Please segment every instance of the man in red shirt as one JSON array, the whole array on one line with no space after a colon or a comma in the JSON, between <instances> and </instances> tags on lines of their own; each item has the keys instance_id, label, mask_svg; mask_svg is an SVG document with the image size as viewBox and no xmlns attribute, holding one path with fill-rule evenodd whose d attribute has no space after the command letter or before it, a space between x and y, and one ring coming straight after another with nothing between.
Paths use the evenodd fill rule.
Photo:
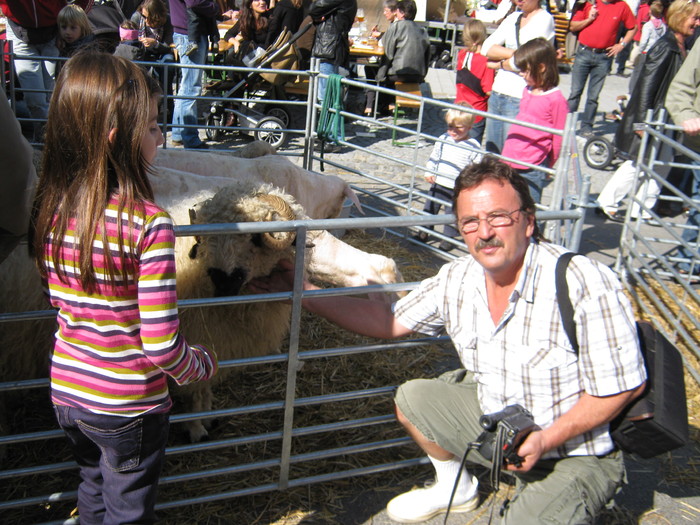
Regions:
<instances>
[{"instance_id":1,"label":"man in red shirt","mask_svg":"<svg viewBox=\"0 0 700 525\"><path fill-rule=\"evenodd\" d=\"M593 0L574 14L570 23L570 30L578 34L579 44L572 71L572 82L571 91L568 101L569 111L574 112L578 110L579 102L587 80L588 84L587 98L581 120L580 135L586 138L592 136L593 121L597 110L599 96L606 76L610 73L613 60L632 40L636 29L636 20L629 7L623 0ZM621 24L626 30L621 40L617 42L617 36Z\"/></svg>"}]
</instances>

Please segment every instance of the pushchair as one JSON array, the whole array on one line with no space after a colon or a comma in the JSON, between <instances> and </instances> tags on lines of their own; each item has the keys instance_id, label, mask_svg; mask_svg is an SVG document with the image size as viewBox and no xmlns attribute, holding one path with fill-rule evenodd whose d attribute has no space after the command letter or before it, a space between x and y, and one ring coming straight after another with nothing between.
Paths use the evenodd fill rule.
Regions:
<instances>
[{"instance_id":1,"label":"pushchair","mask_svg":"<svg viewBox=\"0 0 700 525\"><path fill-rule=\"evenodd\" d=\"M286 99L283 86L292 78L288 74L255 71L243 74L241 79L223 79L209 86L208 91L226 99L245 99L245 101L235 100L225 101L219 100L212 103L208 112L205 116L206 134L210 140L219 141L232 127L249 128L255 139L267 142L275 148L283 147L289 137L285 130L289 128L291 116L288 110L281 105L263 103L259 101L272 97L276 100ZM285 29L271 46L260 55L254 58L247 66L258 69L275 69L298 70L300 62L300 55L294 43L311 27L309 23L294 34ZM240 66L246 65L241 61Z\"/></svg>"},{"instance_id":2,"label":"pushchair","mask_svg":"<svg viewBox=\"0 0 700 525\"><path fill-rule=\"evenodd\" d=\"M595 169L604 170L611 164L617 155L616 149L612 142L603 136L592 136L586 140L582 152L584 160L588 166ZM617 122L621 119L626 107L628 99L628 95L619 95L617 99L618 108L614 110L608 115L604 119Z\"/></svg>"}]
</instances>

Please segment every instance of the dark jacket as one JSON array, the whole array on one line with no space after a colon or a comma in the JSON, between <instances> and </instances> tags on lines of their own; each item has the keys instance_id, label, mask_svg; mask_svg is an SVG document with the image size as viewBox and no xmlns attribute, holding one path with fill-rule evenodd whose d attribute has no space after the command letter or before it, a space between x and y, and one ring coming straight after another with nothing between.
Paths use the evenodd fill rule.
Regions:
<instances>
[{"instance_id":1,"label":"dark jacket","mask_svg":"<svg viewBox=\"0 0 700 525\"><path fill-rule=\"evenodd\" d=\"M170 15L170 19L175 33L186 35L188 34L188 24L187 9L192 9L199 17L205 17L214 18L220 14L218 3L214 0L168 0Z\"/></svg>"},{"instance_id":2,"label":"dark jacket","mask_svg":"<svg viewBox=\"0 0 700 525\"><path fill-rule=\"evenodd\" d=\"M294 34L299 28L304 16L303 4L298 8L294 7L291 0L282 0L277 2L271 15L267 37L266 48L273 44L277 38L285 28Z\"/></svg>"},{"instance_id":3,"label":"dark jacket","mask_svg":"<svg viewBox=\"0 0 700 525\"><path fill-rule=\"evenodd\" d=\"M244 41L253 43L258 47L267 48L268 37L271 25L270 19L270 13L269 11L262 14L261 17L267 18L268 22L263 25L260 29L256 29L255 34L248 36L243 34ZM225 34L223 39L227 41L231 38L236 37L240 32L241 23L239 19Z\"/></svg>"},{"instance_id":4,"label":"dark jacket","mask_svg":"<svg viewBox=\"0 0 700 525\"><path fill-rule=\"evenodd\" d=\"M638 149L642 139L632 130L635 123L645 122L647 110L653 109L655 113L664 106L664 101L670 84L680 67L683 61L680 48L673 32L667 31L651 48L644 56L638 81L634 87L615 135L615 145L621 157L636 161Z\"/></svg>"},{"instance_id":5,"label":"dark jacket","mask_svg":"<svg viewBox=\"0 0 700 525\"><path fill-rule=\"evenodd\" d=\"M94 35L99 35L107 33L118 34L118 30L121 23L125 20L130 18L140 3L138 0L95 0L93 7L87 15Z\"/></svg>"},{"instance_id":6,"label":"dark jacket","mask_svg":"<svg viewBox=\"0 0 700 525\"><path fill-rule=\"evenodd\" d=\"M348 33L354 21L357 9L357 0L317 0L312 4L308 14L316 25L316 31L312 56L336 65L347 64L349 56L349 46Z\"/></svg>"}]
</instances>

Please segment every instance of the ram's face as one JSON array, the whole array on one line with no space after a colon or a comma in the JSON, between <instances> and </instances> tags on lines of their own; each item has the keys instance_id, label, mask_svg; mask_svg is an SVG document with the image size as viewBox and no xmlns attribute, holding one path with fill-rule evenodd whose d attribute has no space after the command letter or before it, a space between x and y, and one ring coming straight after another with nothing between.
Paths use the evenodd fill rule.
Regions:
<instances>
[{"instance_id":1,"label":"ram's face","mask_svg":"<svg viewBox=\"0 0 700 525\"><path fill-rule=\"evenodd\" d=\"M239 294L242 288L253 278L269 275L281 259L293 257L295 232L273 232L269 233L215 235L199 237L190 252L190 257L202 264L210 278L215 290L215 296L226 296ZM215 197L204 203L193 219L193 223L224 223L292 220L296 217L288 202L276 195L261 194L224 202L218 192Z\"/></svg>"}]
</instances>

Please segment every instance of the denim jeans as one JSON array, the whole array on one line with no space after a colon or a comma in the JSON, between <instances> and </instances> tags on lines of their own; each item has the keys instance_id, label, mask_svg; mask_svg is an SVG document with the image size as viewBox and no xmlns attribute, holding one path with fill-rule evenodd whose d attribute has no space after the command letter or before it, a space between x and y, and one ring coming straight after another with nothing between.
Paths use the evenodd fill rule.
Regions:
<instances>
[{"instance_id":1,"label":"denim jeans","mask_svg":"<svg viewBox=\"0 0 700 525\"><path fill-rule=\"evenodd\" d=\"M528 168L530 169L516 170L520 175L526 179L531 196L535 203L541 203L542 193L546 176L545 172L534 168ZM548 167L548 162L546 159L540 166L544 167Z\"/></svg>"},{"instance_id":2,"label":"denim jeans","mask_svg":"<svg viewBox=\"0 0 700 525\"><path fill-rule=\"evenodd\" d=\"M502 149L509 130L510 124L506 122L489 118L486 125L483 147L489 152L500 153ZM502 117L513 118L518 115L521 99L496 92L493 92L489 98L488 107L488 112Z\"/></svg>"},{"instance_id":3,"label":"denim jeans","mask_svg":"<svg viewBox=\"0 0 700 525\"><path fill-rule=\"evenodd\" d=\"M337 74L339 69L337 65L330 63L321 61L319 65L319 72L326 75ZM318 88L318 100L321 104L323 102L325 95L327 83L327 78L319 77Z\"/></svg>"},{"instance_id":4,"label":"denim jeans","mask_svg":"<svg viewBox=\"0 0 700 525\"><path fill-rule=\"evenodd\" d=\"M173 118L172 140L182 141L186 148L198 147L201 143L198 128L183 128L174 126L181 125L196 125L198 121L196 99L175 99ZM187 35L174 33L173 38L179 54L181 65L204 65L209 44L205 35L198 40L198 49L186 57L185 52L189 41ZM182 75L177 96L195 97L201 95L202 81L202 70L198 69L182 68Z\"/></svg>"},{"instance_id":5,"label":"denim jeans","mask_svg":"<svg viewBox=\"0 0 700 525\"><path fill-rule=\"evenodd\" d=\"M598 105L598 98L603 87L606 76L610 73L613 61L613 57L609 57L604 53L595 53L589 49L578 47L571 74L571 91L568 100L569 111L573 113L578 110L580 99L588 79L588 87L586 103L581 118L581 130L588 130L592 128Z\"/></svg>"},{"instance_id":6,"label":"denim jeans","mask_svg":"<svg viewBox=\"0 0 700 525\"><path fill-rule=\"evenodd\" d=\"M97 414L78 408L54 405L54 409L58 422L68 439L80 470L81 481L78 491L78 511L82 525L118 523L149 524L155 522L155 506L158 481L163 462L169 427L169 414L162 413L133 418Z\"/></svg>"},{"instance_id":7,"label":"denim jeans","mask_svg":"<svg viewBox=\"0 0 700 525\"><path fill-rule=\"evenodd\" d=\"M39 56L58 57L59 53L54 39L42 44L29 45L23 42L13 32L11 26L7 23L6 30L7 39L12 42L14 52L19 56L15 64L20 86L23 90L34 90L47 92L23 92L23 97L30 114L31 118L46 120L48 113L49 102L54 85L54 77L56 69L55 61L31 60L25 60L24 57L35 57ZM41 132L45 123L34 123L34 141L42 140Z\"/></svg>"},{"instance_id":8,"label":"denim jeans","mask_svg":"<svg viewBox=\"0 0 700 525\"><path fill-rule=\"evenodd\" d=\"M700 165L694 162L698 167L689 171L693 174L691 199L695 202L696 207L691 204L686 225L694 228L692 229L684 229L681 236L684 241L695 246L694 250L689 250L682 246L679 249L679 254L683 257L689 259L694 263L692 269L693 273L697 274L700 273L700 256L698 243L700 242L699 236L700 220L700 212L696 206L700 206ZM691 263L679 263L679 269L688 272L691 270Z\"/></svg>"}]
</instances>

